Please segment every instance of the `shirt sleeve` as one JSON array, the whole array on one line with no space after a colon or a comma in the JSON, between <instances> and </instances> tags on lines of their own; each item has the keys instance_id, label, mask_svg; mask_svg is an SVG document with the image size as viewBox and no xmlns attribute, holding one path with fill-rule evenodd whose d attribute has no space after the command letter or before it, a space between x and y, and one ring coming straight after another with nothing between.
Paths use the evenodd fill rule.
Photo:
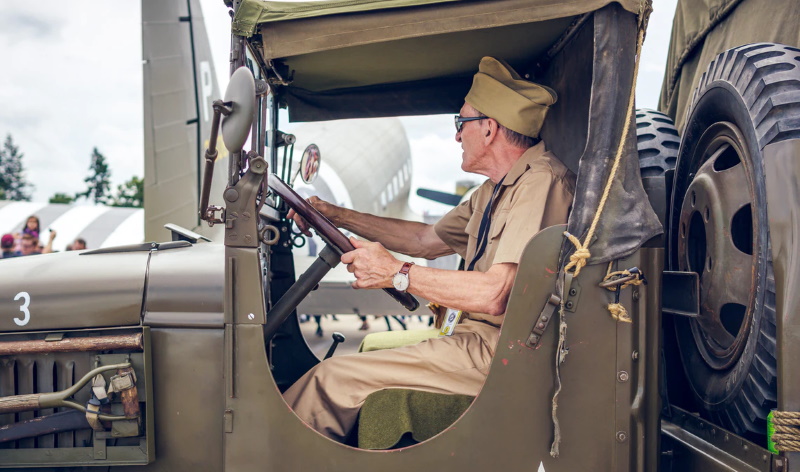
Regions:
<instances>
[{"instance_id":1,"label":"shirt sleeve","mask_svg":"<svg viewBox=\"0 0 800 472\"><path fill-rule=\"evenodd\" d=\"M552 172L542 171L527 173L524 181L519 183L511 197L504 226L502 230L495 255L493 259L493 264L502 263L519 263L522 253L530 239L542 229L544 211L554 179Z\"/></svg>"},{"instance_id":2,"label":"shirt sleeve","mask_svg":"<svg viewBox=\"0 0 800 472\"><path fill-rule=\"evenodd\" d=\"M472 207L472 198L461 203L446 214L434 225L434 229L439 238L452 249L456 253L463 258L466 256L469 235L466 232L466 226L473 212Z\"/></svg>"}]
</instances>

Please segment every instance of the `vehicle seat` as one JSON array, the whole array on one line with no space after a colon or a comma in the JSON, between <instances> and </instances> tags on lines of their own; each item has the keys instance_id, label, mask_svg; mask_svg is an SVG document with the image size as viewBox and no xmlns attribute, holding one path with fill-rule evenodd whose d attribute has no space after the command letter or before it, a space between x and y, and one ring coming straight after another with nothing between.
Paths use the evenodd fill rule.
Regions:
<instances>
[{"instance_id":1,"label":"vehicle seat","mask_svg":"<svg viewBox=\"0 0 800 472\"><path fill-rule=\"evenodd\" d=\"M441 394L409 389L385 389L373 393L367 397L361 409L357 425L357 437L358 447L364 449L392 449L409 446L429 439L451 426L470 406L475 397L466 395Z\"/></svg>"}]
</instances>

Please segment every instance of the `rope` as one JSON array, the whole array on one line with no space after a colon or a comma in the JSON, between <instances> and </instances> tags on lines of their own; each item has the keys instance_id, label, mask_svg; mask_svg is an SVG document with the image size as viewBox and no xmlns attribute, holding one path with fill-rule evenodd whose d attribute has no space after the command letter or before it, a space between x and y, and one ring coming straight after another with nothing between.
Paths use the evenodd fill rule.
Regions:
<instances>
[{"instance_id":1,"label":"rope","mask_svg":"<svg viewBox=\"0 0 800 472\"><path fill-rule=\"evenodd\" d=\"M636 285L640 285L644 282L640 277L640 273L632 274L629 270L611 271L612 263L609 263L607 273L603 280L604 283L609 280L629 277L632 276L635 277L619 285L605 287L607 290L615 292L620 291L629 286ZM617 302L607 305L607 308L614 320L619 322L632 323L632 319L623 305Z\"/></svg>"},{"instance_id":2,"label":"rope","mask_svg":"<svg viewBox=\"0 0 800 472\"><path fill-rule=\"evenodd\" d=\"M618 303L614 303L607 305L607 307L613 319L619 322L632 323L632 319L623 305Z\"/></svg>"},{"instance_id":3,"label":"rope","mask_svg":"<svg viewBox=\"0 0 800 472\"><path fill-rule=\"evenodd\" d=\"M800 452L800 412L787 412L774 410L772 413L773 416L772 421L775 431L772 435L771 439L777 449L784 452Z\"/></svg>"},{"instance_id":4,"label":"rope","mask_svg":"<svg viewBox=\"0 0 800 472\"><path fill-rule=\"evenodd\" d=\"M552 406L551 415L553 423L554 439L552 444L550 453L551 457L555 458L559 457L559 448L561 439L560 424L557 415L558 403L558 399L562 386L560 371L560 366L564 361L568 350L564 348L566 337L567 324L564 312L564 297L562 297L559 308L559 339L555 367L556 381L557 385L552 400Z\"/></svg>"},{"instance_id":5,"label":"rope","mask_svg":"<svg viewBox=\"0 0 800 472\"><path fill-rule=\"evenodd\" d=\"M607 200L622 157L625 141L628 134L635 104L635 91L641 52L648 20L652 7L650 0L640 0L640 7L636 49L633 74L628 105L618 148L607 182L596 213L585 239L582 244L578 238L565 230L564 234L577 250L570 256L570 261L564 268L562 275L574 268L573 277L577 277L591 256L588 246L592 240ZM554 437L550 453L553 458L559 457L559 449L561 438L559 421L557 417L558 397L561 390L560 366L568 352L568 348L565 348L567 326L564 311L564 295L562 291L562 301L559 312L560 319L558 348L555 369L557 387L552 400L552 416L554 431ZM607 309L612 310L611 305ZM620 314L616 314L619 319Z\"/></svg>"}]
</instances>

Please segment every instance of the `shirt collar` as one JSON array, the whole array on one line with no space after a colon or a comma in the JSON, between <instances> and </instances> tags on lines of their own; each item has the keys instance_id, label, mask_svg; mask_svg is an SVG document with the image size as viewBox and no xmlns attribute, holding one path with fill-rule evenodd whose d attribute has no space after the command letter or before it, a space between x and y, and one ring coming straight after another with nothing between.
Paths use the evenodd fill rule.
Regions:
<instances>
[{"instance_id":1,"label":"shirt collar","mask_svg":"<svg viewBox=\"0 0 800 472\"><path fill-rule=\"evenodd\" d=\"M502 183L503 186L509 186L515 184L518 179L529 169L532 162L542 156L546 151L543 140L540 140L536 145L526 150L514 164L505 177Z\"/></svg>"}]
</instances>

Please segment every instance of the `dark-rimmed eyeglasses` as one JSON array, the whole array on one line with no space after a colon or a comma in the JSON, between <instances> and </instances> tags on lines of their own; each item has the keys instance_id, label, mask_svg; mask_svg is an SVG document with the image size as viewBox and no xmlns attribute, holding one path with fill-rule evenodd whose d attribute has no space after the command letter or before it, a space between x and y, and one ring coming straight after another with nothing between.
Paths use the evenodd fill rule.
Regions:
<instances>
[{"instance_id":1,"label":"dark-rimmed eyeglasses","mask_svg":"<svg viewBox=\"0 0 800 472\"><path fill-rule=\"evenodd\" d=\"M482 120L489 118L485 116L475 117L463 117L460 115L455 115L454 120L456 131L457 133L461 132L464 122Z\"/></svg>"}]
</instances>

